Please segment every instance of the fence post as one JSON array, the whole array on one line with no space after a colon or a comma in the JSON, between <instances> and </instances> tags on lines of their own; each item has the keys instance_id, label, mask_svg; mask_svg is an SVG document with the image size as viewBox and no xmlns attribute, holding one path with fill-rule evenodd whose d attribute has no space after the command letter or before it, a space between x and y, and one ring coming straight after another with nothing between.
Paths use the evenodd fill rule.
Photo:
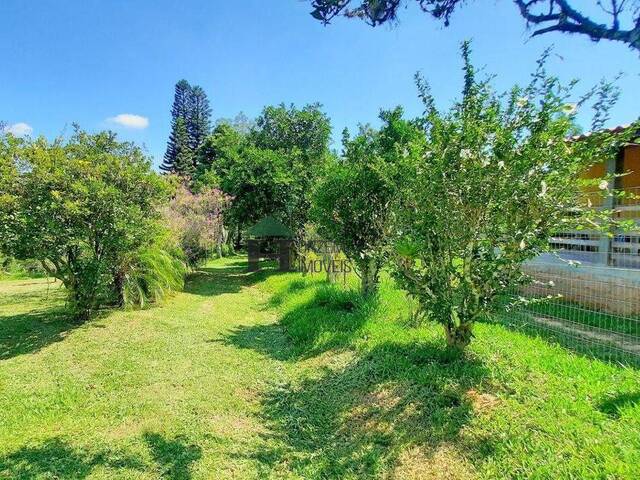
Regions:
<instances>
[{"instance_id":1,"label":"fence post","mask_svg":"<svg viewBox=\"0 0 640 480\"><path fill-rule=\"evenodd\" d=\"M600 232L600 237L598 247L598 263L609 265L611 264L611 251L612 241L608 231L606 232ZM615 188L615 176L614 179L614 184L608 186L607 193L603 203L603 208L606 210L612 210L615 206L615 198L613 191ZM618 161L617 156L608 159L605 163L605 172L607 176L613 177L616 174Z\"/></svg>"}]
</instances>

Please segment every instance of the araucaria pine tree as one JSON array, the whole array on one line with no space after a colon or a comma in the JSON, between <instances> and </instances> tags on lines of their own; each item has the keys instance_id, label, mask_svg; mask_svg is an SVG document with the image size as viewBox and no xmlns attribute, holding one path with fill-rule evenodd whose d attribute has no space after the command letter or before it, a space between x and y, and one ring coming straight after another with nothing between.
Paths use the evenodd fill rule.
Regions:
<instances>
[{"instance_id":1,"label":"araucaria pine tree","mask_svg":"<svg viewBox=\"0 0 640 480\"><path fill-rule=\"evenodd\" d=\"M210 132L210 119L211 111L208 99L203 89L198 86L192 86L185 80L180 80L175 87L175 94L172 109L171 131L163 163L160 168L166 172L175 173L186 178L190 179L196 169L197 156L195 155L196 151Z\"/></svg>"},{"instance_id":2,"label":"araucaria pine tree","mask_svg":"<svg viewBox=\"0 0 640 480\"><path fill-rule=\"evenodd\" d=\"M173 162L173 172L178 174L186 178L191 178L195 170L194 161L194 155L191 146L187 123L183 117L178 117L173 130L169 141L173 146L175 153L175 158Z\"/></svg>"},{"instance_id":3,"label":"araucaria pine tree","mask_svg":"<svg viewBox=\"0 0 640 480\"><path fill-rule=\"evenodd\" d=\"M194 152L201 146L211 129L210 121L211 111L208 98L203 88L199 86L194 86L189 97L189 113L187 119L187 128L190 139L190 146L193 152Z\"/></svg>"},{"instance_id":4,"label":"araucaria pine tree","mask_svg":"<svg viewBox=\"0 0 640 480\"><path fill-rule=\"evenodd\" d=\"M182 173L177 170L176 162L178 154L178 147L177 142L180 137L177 132L179 119L182 119L183 127L186 123L189 109L188 104L191 91L191 85L184 79L178 82L175 87L174 101L171 112L171 131L163 162L160 169L166 172L173 173Z\"/></svg>"}]
</instances>

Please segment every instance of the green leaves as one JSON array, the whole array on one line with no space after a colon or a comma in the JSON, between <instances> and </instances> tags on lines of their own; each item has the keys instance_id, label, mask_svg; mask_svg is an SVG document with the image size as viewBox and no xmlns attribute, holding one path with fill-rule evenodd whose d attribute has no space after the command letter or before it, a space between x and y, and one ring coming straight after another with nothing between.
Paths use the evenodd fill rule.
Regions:
<instances>
[{"instance_id":1,"label":"green leaves","mask_svg":"<svg viewBox=\"0 0 640 480\"><path fill-rule=\"evenodd\" d=\"M331 128L329 120L316 103L299 109L293 106L278 105L266 107L256 121L255 125L246 133L229 124L220 124L199 151L199 163L205 167L199 171L196 181L199 189L201 185L219 186L234 199L227 220L240 228L250 225L268 215L274 215L282 220L295 232L301 232L308 220L311 193L315 180L323 174L330 155L328 147ZM205 177L219 181L219 185L211 185Z\"/></svg>"},{"instance_id":2,"label":"green leaves","mask_svg":"<svg viewBox=\"0 0 640 480\"><path fill-rule=\"evenodd\" d=\"M545 53L528 87L513 87L508 94L500 95L493 90L490 78L481 79L472 64L469 43L462 45L465 81L462 99L446 112L437 111L427 83L417 76L418 89L426 108L423 117L412 124L423 127L420 137L408 136L408 143L399 143L407 154L402 156L404 173L394 203L393 227L395 249L392 257L396 277L406 289L420 301L421 308L447 327L447 339L459 338L455 329L468 330L475 319L488 312L497 296L527 281L521 270L522 263L548 249L548 239L556 232L585 225L607 228L607 214L586 203L580 177L589 167L615 154L625 136L614 139L605 134L594 135L579 141L568 141L576 129L574 119L577 107L586 101L585 97L571 103L573 84L566 86L545 72ZM611 95L609 89L598 95L595 89L597 118L605 118ZM398 147L393 140L385 145L385 150L397 153Z\"/></svg>"},{"instance_id":3,"label":"green leaves","mask_svg":"<svg viewBox=\"0 0 640 480\"><path fill-rule=\"evenodd\" d=\"M326 176L317 186L314 193L311 216L318 226L318 233L336 244L354 263L361 277L363 291L374 290L378 271L386 259L389 244L392 206L401 182L404 160L409 154L410 140L419 133L415 127L401 119L401 109L391 112L385 112L381 116L386 125L378 132L365 128L352 140L345 134L344 157L328 170Z\"/></svg>"},{"instance_id":4,"label":"green leaves","mask_svg":"<svg viewBox=\"0 0 640 480\"><path fill-rule=\"evenodd\" d=\"M50 144L43 138L16 142L10 138L0 139L0 162L16 173L0 186L0 198L10 198L12 202L4 201L0 209L0 224L5 232L0 241L0 249L19 259L37 259L49 266L52 274L64 283L69 293L69 302L79 316L85 317L101 304L117 302L119 286L113 282L128 255L152 244L158 231L159 205L166 197L166 186L163 179L150 170L150 161L133 144L118 142L113 134L105 132L91 135L77 129L72 138L64 144L60 139Z\"/></svg>"}]
</instances>

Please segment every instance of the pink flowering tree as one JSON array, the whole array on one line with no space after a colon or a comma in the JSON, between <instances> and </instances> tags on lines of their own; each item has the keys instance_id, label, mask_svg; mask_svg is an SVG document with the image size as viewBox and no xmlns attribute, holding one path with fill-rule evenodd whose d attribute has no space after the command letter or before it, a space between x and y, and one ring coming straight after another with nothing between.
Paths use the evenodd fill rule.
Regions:
<instances>
[{"instance_id":1,"label":"pink flowering tree","mask_svg":"<svg viewBox=\"0 0 640 480\"><path fill-rule=\"evenodd\" d=\"M218 256L222 256L222 246L225 242L227 233L224 224L224 215L231 203L231 197L216 188L205 189L198 193L193 193L181 185L177 191L174 197L165 210L165 216L171 230L175 232L190 265L194 266L203 261L215 247Z\"/></svg>"}]
</instances>

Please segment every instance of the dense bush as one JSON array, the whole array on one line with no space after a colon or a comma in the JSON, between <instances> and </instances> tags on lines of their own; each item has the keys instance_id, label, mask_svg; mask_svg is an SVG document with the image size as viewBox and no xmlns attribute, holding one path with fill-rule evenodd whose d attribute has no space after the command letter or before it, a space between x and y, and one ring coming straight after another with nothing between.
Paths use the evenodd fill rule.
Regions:
<instances>
[{"instance_id":1,"label":"dense bush","mask_svg":"<svg viewBox=\"0 0 640 480\"><path fill-rule=\"evenodd\" d=\"M448 112L438 111L425 83L418 81L426 112L420 122L424 132L423 139L407 152L411 172L406 174L394 209L395 237L394 271L401 285L418 300L423 311L444 326L448 345L462 348L471 341L473 322L491 310L499 296L528 281L521 268L524 262L549 249L548 239L556 232L569 228L604 228L608 212L598 211L583 199L580 176L587 167L614 155L620 139L598 134L578 143L566 140L575 130L574 118L577 105L569 103L573 86L564 87L557 79L546 74L543 60L526 89L516 87L503 96L495 93L488 80L480 80L470 60L469 45L463 45L464 68L464 89L462 99ZM602 119L608 104L606 87L596 103L596 119ZM605 191L612 178L603 180Z\"/></svg>"},{"instance_id":2,"label":"dense bush","mask_svg":"<svg viewBox=\"0 0 640 480\"><path fill-rule=\"evenodd\" d=\"M167 194L166 182L151 170L150 162L137 147L129 143L118 142L114 134L107 132L90 135L77 128L69 141L58 139L51 143L43 138L19 140L8 134L0 139L0 165L5 175L0 185L0 248L7 254L19 259L37 259L48 274L60 280L66 288L70 307L78 318L87 318L91 312L104 305L123 304L128 275L135 270L149 272L150 264L133 268L144 263L144 257L131 258L156 245L159 232L159 206Z\"/></svg>"},{"instance_id":3,"label":"dense bush","mask_svg":"<svg viewBox=\"0 0 640 480\"><path fill-rule=\"evenodd\" d=\"M186 259L183 260L181 250L159 243L139 250L133 253L125 262L121 271L122 277L122 304L129 306L143 307L149 303L158 302L174 291L182 290L186 273Z\"/></svg>"},{"instance_id":4,"label":"dense bush","mask_svg":"<svg viewBox=\"0 0 640 480\"><path fill-rule=\"evenodd\" d=\"M194 182L197 191L204 186L219 188L234 199L225 219L226 225L235 232L237 239L241 232L266 216L273 215L282 220L293 231L301 235L309 216L312 187L317 179L321 177L329 158L330 121L316 103L299 109L282 105L267 107L250 127L223 123L217 126L198 151L198 163L200 167Z\"/></svg>"},{"instance_id":5,"label":"dense bush","mask_svg":"<svg viewBox=\"0 0 640 480\"><path fill-rule=\"evenodd\" d=\"M366 295L374 294L377 288L379 271L386 259L391 223L391 203L395 199L401 181L403 154L404 149L420 136L420 132L401 120L401 109L391 112L382 113L382 119L386 125L378 132L364 127L354 139L348 139L345 133L343 157L327 171L326 175L315 190L311 215L319 234L337 245L352 262L361 280L361 292Z\"/></svg>"}]
</instances>

